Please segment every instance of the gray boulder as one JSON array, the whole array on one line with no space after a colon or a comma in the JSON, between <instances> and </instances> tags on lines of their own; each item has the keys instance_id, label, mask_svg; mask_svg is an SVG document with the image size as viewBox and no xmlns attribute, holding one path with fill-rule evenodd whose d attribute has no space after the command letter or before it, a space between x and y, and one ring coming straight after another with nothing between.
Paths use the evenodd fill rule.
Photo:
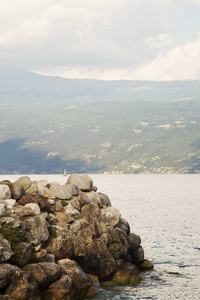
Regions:
<instances>
[{"instance_id":1,"label":"gray boulder","mask_svg":"<svg viewBox=\"0 0 200 300\"><path fill-rule=\"evenodd\" d=\"M25 194L25 190L24 189L20 183L16 181L17 182L14 182L12 186L13 188L12 192L13 196L14 199L18 200Z\"/></svg>"},{"instance_id":2,"label":"gray boulder","mask_svg":"<svg viewBox=\"0 0 200 300\"><path fill-rule=\"evenodd\" d=\"M10 244L7 239L6 240L2 234L0 234L0 261L1 263L6 261L9 260L14 253L13 252Z\"/></svg>"},{"instance_id":3,"label":"gray boulder","mask_svg":"<svg viewBox=\"0 0 200 300\"><path fill-rule=\"evenodd\" d=\"M52 182L47 185L47 186L52 194L55 195L56 198L59 199L63 200L67 199L71 199L72 197L72 195L68 193L68 192L63 186L56 182Z\"/></svg>"},{"instance_id":4,"label":"gray boulder","mask_svg":"<svg viewBox=\"0 0 200 300\"><path fill-rule=\"evenodd\" d=\"M23 187L25 191L29 188L30 188L30 187L32 183L29 177L27 176L21 176L23 177L19 177L15 182L17 182Z\"/></svg>"},{"instance_id":5,"label":"gray boulder","mask_svg":"<svg viewBox=\"0 0 200 300\"><path fill-rule=\"evenodd\" d=\"M102 209L101 212L102 218L104 218L108 224L114 227L115 226L118 224L121 216L120 212L115 208L113 207L107 207L106 209Z\"/></svg>"},{"instance_id":6,"label":"gray boulder","mask_svg":"<svg viewBox=\"0 0 200 300\"><path fill-rule=\"evenodd\" d=\"M91 178L87 175L71 174L68 179L67 182L67 184L73 184L78 187L81 191L86 191L88 192L92 190L93 182Z\"/></svg>"},{"instance_id":7,"label":"gray boulder","mask_svg":"<svg viewBox=\"0 0 200 300\"><path fill-rule=\"evenodd\" d=\"M0 184L0 199L11 199L11 193L10 189L8 185Z\"/></svg>"}]
</instances>

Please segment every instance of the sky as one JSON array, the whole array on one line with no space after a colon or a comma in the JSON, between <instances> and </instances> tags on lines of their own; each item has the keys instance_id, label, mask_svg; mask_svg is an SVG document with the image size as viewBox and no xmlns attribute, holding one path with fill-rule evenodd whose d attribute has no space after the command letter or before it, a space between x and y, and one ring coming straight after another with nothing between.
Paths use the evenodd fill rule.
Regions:
<instances>
[{"instance_id":1,"label":"sky","mask_svg":"<svg viewBox=\"0 0 200 300\"><path fill-rule=\"evenodd\" d=\"M168 80L200 80L200 0L59 0L0 0L0 65L10 66L32 71L43 74L68 78L87 78L105 80L119 80L123 79L136 80Z\"/></svg>"}]
</instances>

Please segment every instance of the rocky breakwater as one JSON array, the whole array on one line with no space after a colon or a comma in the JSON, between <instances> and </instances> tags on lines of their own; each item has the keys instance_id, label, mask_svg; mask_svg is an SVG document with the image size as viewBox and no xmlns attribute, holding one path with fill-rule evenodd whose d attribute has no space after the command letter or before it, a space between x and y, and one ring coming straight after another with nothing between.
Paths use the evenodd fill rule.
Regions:
<instances>
[{"instance_id":1,"label":"rocky breakwater","mask_svg":"<svg viewBox=\"0 0 200 300\"><path fill-rule=\"evenodd\" d=\"M41 299L83 299L94 295L98 284L134 284L140 282L140 275L139 270L148 270L154 268L150 261L144 259L144 253L139 236L130 232L130 227L127 221L122 218L119 211L111 206L108 196L102 193L98 193L91 178L86 175L73 174L69 176L66 184L61 186L58 182L32 181L26 176L21 177L13 183L7 180L0 182L0 299L36 300Z\"/></svg>"}]
</instances>

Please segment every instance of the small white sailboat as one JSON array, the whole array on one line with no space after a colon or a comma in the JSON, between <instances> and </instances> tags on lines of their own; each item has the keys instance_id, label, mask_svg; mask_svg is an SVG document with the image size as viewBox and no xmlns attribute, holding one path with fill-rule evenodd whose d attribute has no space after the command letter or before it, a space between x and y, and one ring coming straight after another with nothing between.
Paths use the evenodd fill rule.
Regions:
<instances>
[{"instance_id":1,"label":"small white sailboat","mask_svg":"<svg viewBox=\"0 0 200 300\"><path fill-rule=\"evenodd\" d=\"M63 176L67 176L69 174L66 173L66 169L64 169L64 171Z\"/></svg>"}]
</instances>

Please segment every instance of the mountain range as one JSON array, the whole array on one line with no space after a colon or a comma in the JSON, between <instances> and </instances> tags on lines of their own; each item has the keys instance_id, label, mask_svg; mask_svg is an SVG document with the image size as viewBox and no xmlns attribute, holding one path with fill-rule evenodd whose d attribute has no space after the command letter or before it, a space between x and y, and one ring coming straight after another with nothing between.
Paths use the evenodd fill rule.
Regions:
<instances>
[{"instance_id":1,"label":"mountain range","mask_svg":"<svg viewBox=\"0 0 200 300\"><path fill-rule=\"evenodd\" d=\"M0 174L24 173L62 173L65 168L69 173L86 173L107 172L116 174L121 173L200 173L200 81L178 81L162 82L140 81L106 81L79 79L69 79L46 76L23 70L1 66L0 71Z\"/></svg>"}]
</instances>

